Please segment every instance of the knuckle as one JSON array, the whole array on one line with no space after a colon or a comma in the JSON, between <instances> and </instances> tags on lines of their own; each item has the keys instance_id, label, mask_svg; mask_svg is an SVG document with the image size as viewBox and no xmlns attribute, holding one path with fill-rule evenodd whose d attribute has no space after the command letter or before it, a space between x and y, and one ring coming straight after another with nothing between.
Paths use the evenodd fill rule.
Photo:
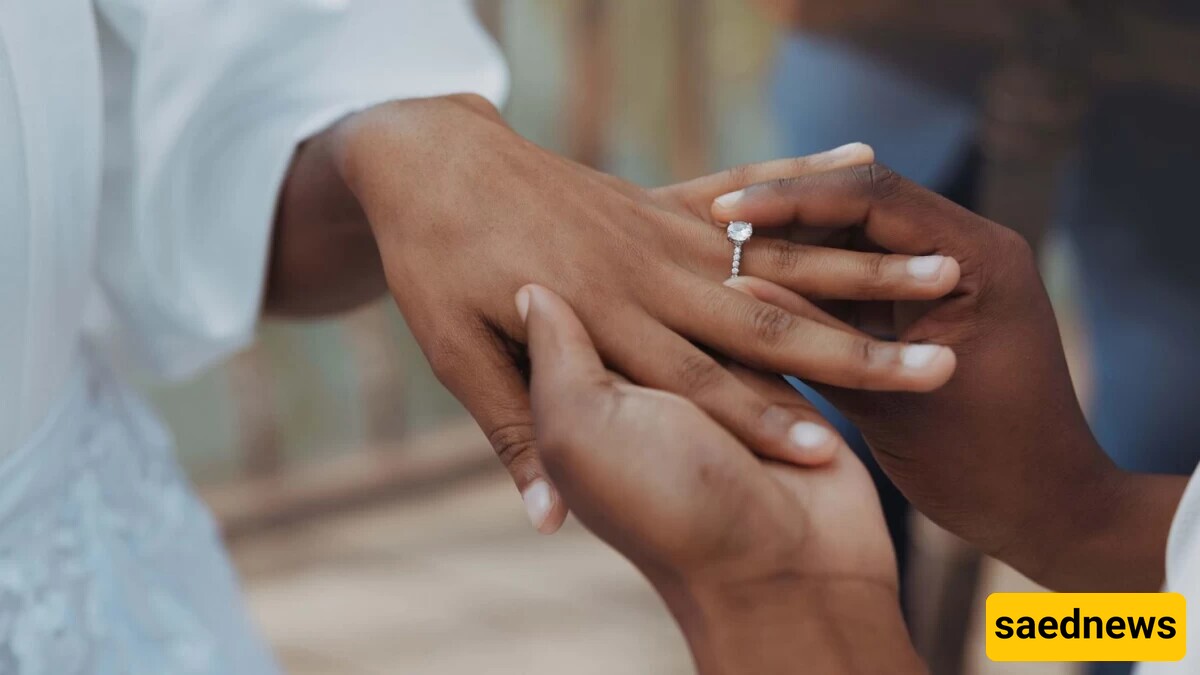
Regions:
<instances>
[{"instance_id":1,"label":"knuckle","mask_svg":"<svg viewBox=\"0 0 1200 675\"><path fill-rule=\"evenodd\" d=\"M850 168L850 173L854 180L855 184L860 191L864 193L869 194L873 192L874 182L874 164L869 165L857 165Z\"/></svg>"},{"instance_id":2,"label":"knuckle","mask_svg":"<svg viewBox=\"0 0 1200 675\"><path fill-rule=\"evenodd\" d=\"M1016 289L1028 289L1031 284L1037 287L1042 285L1038 256L1028 241L1016 231L1003 228L1005 238L1004 255L1008 262L998 273L987 275L984 280L987 290L996 292L1007 291L998 297L1028 297L1028 290L1019 291ZM1034 291L1038 296L1044 295L1044 291Z\"/></svg>"},{"instance_id":3,"label":"knuckle","mask_svg":"<svg viewBox=\"0 0 1200 675\"><path fill-rule=\"evenodd\" d=\"M1004 290L1012 290L1012 284L1039 277L1036 255L1030 245L1018 232L996 224L993 230L994 236L985 239L991 254L980 256L980 270L975 276L977 302L989 303L996 299L1006 297Z\"/></svg>"},{"instance_id":4,"label":"knuckle","mask_svg":"<svg viewBox=\"0 0 1200 675\"><path fill-rule=\"evenodd\" d=\"M1034 257L1033 249L1027 240L1015 230L1002 226L998 226L998 234L1001 245L1008 256L1021 261L1032 260Z\"/></svg>"},{"instance_id":5,"label":"knuckle","mask_svg":"<svg viewBox=\"0 0 1200 675\"><path fill-rule=\"evenodd\" d=\"M716 387L723 378L724 373L722 368L714 359L703 353L699 352L684 357L677 366L677 377L681 390L692 395Z\"/></svg>"},{"instance_id":6,"label":"knuckle","mask_svg":"<svg viewBox=\"0 0 1200 675\"><path fill-rule=\"evenodd\" d=\"M706 212L701 212L699 200L687 189L691 186L687 183L673 185L647 188L646 193L649 201L676 209L683 209L697 217L707 220L709 216Z\"/></svg>"},{"instance_id":7,"label":"knuckle","mask_svg":"<svg viewBox=\"0 0 1200 675\"><path fill-rule=\"evenodd\" d=\"M880 201L889 199L902 189L904 184L903 178L884 164L876 162L869 164L852 167L852 173L859 187L874 201Z\"/></svg>"},{"instance_id":8,"label":"knuckle","mask_svg":"<svg viewBox=\"0 0 1200 675\"><path fill-rule=\"evenodd\" d=\"M880 291L885 290L888 285L887 280L887 258L882 253L868 256L863 264L863 275L861 281L862 290L866 292Z\"/></svg>"},{"instance_id":9,"label":"knuckle","mask_svg":"<svg viewBox=\"0 0 1200 675\"><path fill-rule=\"evenodd\" d=\"M665 186L655 186L646 188L646 193L649 198L654 201L668 201L674 203L679 199L678 189L680 185L667 185Z\"/></svg>"},{"instance_id":10,"label":"knuckle","mask_svg":"<svg viewBox=\"0 0 1200 675\"><path fill-rule=\"evenodd\" d=\"M499 426L488 434L488 440L504 467L512 467L521 462L532 458L535 445L533 426L527 423L514 423ZM556 438L559 434L554 431L555 425L549 425L543 435L550 437L544 439L543 443L549 446L562 447L554 443L563 439Z\"/></svg>"},{"instance_id":11,"label":"knuckle","mask_svg":"<svg viewBox=\"0 0 1200 675\"><path fill-rule=\"evenodd\" d=\"M865 338L855 338L852 344L852 352L857 366L856 371L864 375L875 364L880 362L882 355L881 345L873 340Z\"/></svg>"},{"instance_id":12,"label":"knuckle","mask_svg":"<svg viewBox=\"0 0 1200 675\"><path fill-rule=\"evenodd\" d=\"M875 193L879 195L886 196L899 189L903 184L903 180L900 175L885 165L880 163L873 163L869 165L872 179L872 185Z\"/></svg>"},{"instance_id":13,"label":"knuckle","mask_svg":"<svg viewBox=\"0 0 1200 675\"><path fill-rule=\"evenodd\" d=\"M771 263L777 271L785 273L794 271L798 264L801 256L801 247L784 240L775 239L770 241L768 248L768 255Z\"/></svg>"},{"instance_id":14,"label":"knuckle","mask_svg":"<svg viewBox=\"0 0 1200 675\"><path fill-rule=\"evenodd\" d=\"M780 198L794 198L800 196L805 184L806 176L794 176L772 180L766 184L769 191L776 196Z\"/></svg>"},{"instance_id":15,"label":"knuckle","mask_svg":"<svg viewBox=\"0 0 1200 675\"><path fill-rule=\"evenodd\" d=\"M653 202L636 200L631 198L625 198L630 214L636 221L647 222L657 227L662 226L666 221L663 211L659 208L658 204Z\"/></svg>"},{"instance_id":16,"label":"knuckle","mask_svg":"<svg viewBox=\"0 0 1200 675\"><path fill-rule=\"evenodd\" d=\"M633 265L635 261L639 263L645 262L644 257L651 254L646 246L637 245L639 239L647 238L657 241L676 241L681 219L678 214L673 213L660 202L626 199L625 210L621 211L618 218L607 220L605 227L609 232L615 245L620 247L621 255L628 259L625 267L637 271L647 269L643 264ZM638 226L632 230L615 226L633 223ZM673 248L669 252L676 252Z\"/></svg>"},{"instance_id":17,"label":"knuckle","mask_svg":"<svg viewBox=\"0 0 1200 675\"><path fill-rule=\"evenodd\" d=\"M439 382L444 386L452 389L454 384L455 376L461 363L461 349L455 339L443 335L434 339L431 346L427 352L426 357L432 371Z\"/></svg>"},{"instance_id":18,"label":"knuckle","mask_svg":"<svg viewBox=\"0 0 1200 675\"><path fill-rule=\"evenodd\" d=\"M759 341L767 346L777 346L781 343L794 327L794 319L792 315L785 311L771 305L763 303L757 305L750 311L749 324L753 333Z\"/></svg>"}]
</instances>

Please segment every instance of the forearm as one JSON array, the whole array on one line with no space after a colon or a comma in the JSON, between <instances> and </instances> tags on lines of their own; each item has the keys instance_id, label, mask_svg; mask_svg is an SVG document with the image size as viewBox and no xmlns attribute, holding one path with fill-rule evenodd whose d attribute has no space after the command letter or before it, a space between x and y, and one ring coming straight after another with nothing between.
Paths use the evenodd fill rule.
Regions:
<instances>
[{"instance_id":1,"label":"forearm","mask_svg":"<svg viewBox=\"0 0 1200 675\"><path fill-rule=\"evenodd\" d=\"M700 675L792 675L804 673L880 673L915 674L928 672L912 647L894 589L855 580L782 582L756 588L741 586L713 589L659 590L686 636Z\"/></svg>"}]
</instances>

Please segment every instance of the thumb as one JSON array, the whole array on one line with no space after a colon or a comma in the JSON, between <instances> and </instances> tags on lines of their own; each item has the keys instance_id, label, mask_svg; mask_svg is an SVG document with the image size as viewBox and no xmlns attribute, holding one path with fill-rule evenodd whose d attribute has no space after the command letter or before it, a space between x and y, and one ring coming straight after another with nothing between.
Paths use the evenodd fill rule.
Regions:
<instances>
[{"instance_id":1,"label":"thumb","mask_svg":"<svg viewBox=\"0 0 1200 675\"><path fill-rule=\"evenodd\" d=\"M611 400L613 378L607 371L583 325L565 301L546 289L535 285L528 285L519 290L515 299L519 315L525 323L531 370L531 407L542 457L554 476L554 469L564 469L574 465L582 452L599 438L607 436L606 430L597 427L596 420L605 416L599 414Z\"/></svg>"},{"instance_id":2,"label":"thumb","mask_svg":"<svg viewBox=\"0 0 1200 675\"><path fill-rule=\"evenodd\" d=\"M532 369L531 387L535 417L540 418L539 409L552 408L558 402L594 391L595 386L611 384L612 378L607 372L585 328L566 302L545 288L532 284L519 289L516 298L517 309L526 326L528 348Z\"/></svg>"}]
</instances>

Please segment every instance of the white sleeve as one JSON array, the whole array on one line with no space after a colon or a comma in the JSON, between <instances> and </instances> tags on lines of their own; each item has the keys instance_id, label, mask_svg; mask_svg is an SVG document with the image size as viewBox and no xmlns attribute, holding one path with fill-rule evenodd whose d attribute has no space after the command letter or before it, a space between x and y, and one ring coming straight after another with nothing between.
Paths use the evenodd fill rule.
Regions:
<instances>
[{"instance_id":1,"label":"white sleeve","mask_svg":"<svg viewBox=\"0 0 1200 675\"><path fill-rule=\"evenodd\" d=\"M499 103L507 88L507 71L498 51L477 22L467 0L98 0L106 95L106 162L97 265L104 299L132 353L163 377L185 377L250 342L259 314L277 196L296 144L347 113L386 100L471 91Z\"/></svg>"},{"instance_id":2,"label":"white sleeve","mask_svg":"<svg viewBox=\"0 0 1200 675\"><path fill-rule=\"evenodd\" d=\"M1186 602L1185 626L1200 626L1200 538L1200 466L1189 481L1171 526L1167 551L1166 591L1183 594ZM1187 642L1185 655L1181 661L1171 662L1148 662L1139 664L1135 671L1137 675L1159 675L1191 673L1200 673L1200 638L1196 638L1198 630L1186 630L1185 635Z\"/></svg>"}]
</instances>

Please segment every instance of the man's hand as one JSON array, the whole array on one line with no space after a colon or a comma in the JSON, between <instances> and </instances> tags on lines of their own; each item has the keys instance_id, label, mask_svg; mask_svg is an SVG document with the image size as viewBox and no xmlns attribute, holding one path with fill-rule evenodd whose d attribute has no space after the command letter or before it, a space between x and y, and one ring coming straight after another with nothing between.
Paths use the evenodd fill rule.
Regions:
<instances>
[{"instance_id":1,"label":"man's hand","mask_svg":"<svg viewBox=\"0 0 1200 675\"><path fill-rule=\"evenodd\" d=\"M1029 247L1017 234L960 207L878 165L866 165L757 185L718 199L713 206L714 217L746 219L763 228L785 228L796 236L816 234L821 242L922 256L935 254L953 257L961 264L961 280L946 298L926 303L897 303L881 316L891 326L878 326L908 341L952 347L958 359L958 370L947 385L929 394L859 392L833 387L818 388L858 425L886 472L919 509L937 522L1046 585L1062 589L1113 590L1153 590L1161 584L1167 530L1182 489L1182 480L1131 477L1117 470L1094 440L1075 396L1051 306ZM786 309L803 301L774 283L745 280L742 290Z\"/></svg>"},{"instance_id":2,"label":"man's hand","mask_svg":"<svg viewBox=\"0 0 1200 675\"><path fill-rule=\"evenodd\" d=\"M810 672L918 672L921 667L909 646L898 608L896 567L877 498L866 470L843 443L837 442L830 462L818 468L802 468L759 457L689 401L676 395L628 384L609 373L580 321L562 299L538 286L526 286L517 295L518 313L525 317L532 368L532 402L537 438L547 470L573 512L587 527L631 560L660 592L687 635L701 673L794 673L801 665ZM735 368L739 381L771 403L786 408L806 407L802 398L782 380Z\"/></svg>"},{"instance_id":3,"label":"man's hand","mask_svg":"<svg viewBox=\"0 0 1200 675\"><path fill-rule=\"evenodd\" d=\"M685 395L758 453L804 465L827 460L835 433L815 412L804 406L779 406L729 373L711 354L718 353L758 368L796 373L820 382L873 389L923 391L942 385L954 367L949 350L930 352L849 334L808 317L798 317L722 286L733 250L722 232L712 227L707 208L712 198L738 184L870 161L869 149L857 145L823 156L740 169L673 188L645 190L550 154L513 133L485 100L467 96L388 103L349 118L335 127L331 155L371 226L388 285L436 374L480 423L524 496L534 524L543 532L555 531L565 515L536 454L525 381L524 329L511 304L512 293L531 281L555 289L575 307L607 365L636 383ZM850 299L939 297L957 282L957 266L945 259L913 269L909 257L811 248L801 250L789 242L750 241L743 267L795 289Z\"/></svg>"}]
</instances>

